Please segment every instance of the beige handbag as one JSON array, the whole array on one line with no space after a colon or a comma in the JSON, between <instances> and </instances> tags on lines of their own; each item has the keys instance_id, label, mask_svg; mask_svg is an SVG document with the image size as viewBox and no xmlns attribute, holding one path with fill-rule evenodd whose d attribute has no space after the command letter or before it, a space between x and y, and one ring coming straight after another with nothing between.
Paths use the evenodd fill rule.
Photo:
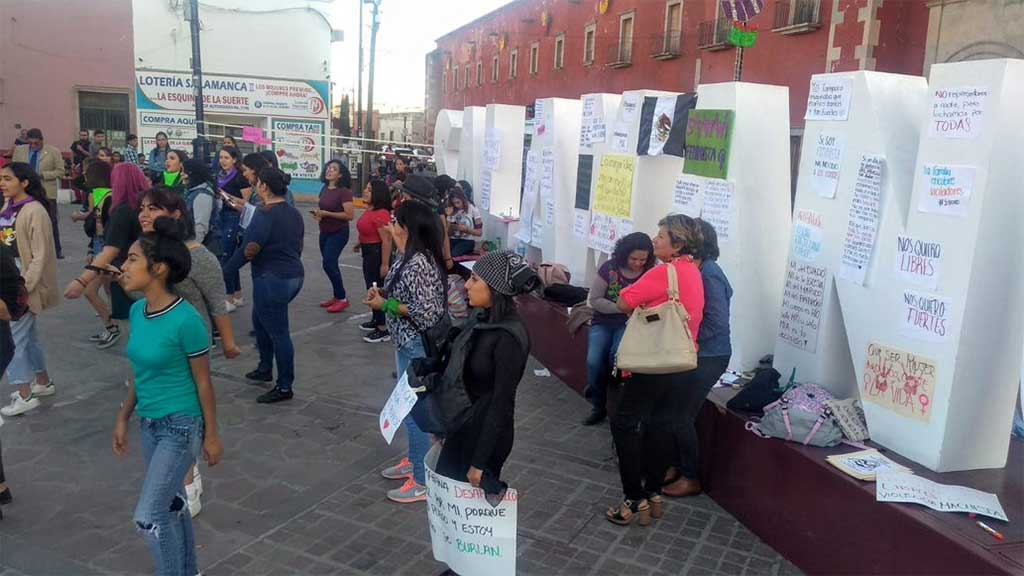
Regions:
<instances>
[{"instance_id":1,"label":"beige handbag","mask_svg":"<svg viewBox=\"0 0 1024 576\"><path fill-rule=\"evenodd\" d=\"M680 301L676 265L669 263L667 268L669 301L654 308L637 307L629 319L617 352L616 367L621 370L641 374L664 374L690 371L697 367L697 352L695 342L688 324L690 316Z\"/></svg>"}]
</instances>

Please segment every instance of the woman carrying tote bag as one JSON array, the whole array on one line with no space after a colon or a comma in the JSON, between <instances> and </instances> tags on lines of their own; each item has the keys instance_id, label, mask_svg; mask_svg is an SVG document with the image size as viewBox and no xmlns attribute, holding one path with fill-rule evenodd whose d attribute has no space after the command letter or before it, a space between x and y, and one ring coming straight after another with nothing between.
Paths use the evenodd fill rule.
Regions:
<instances>
[{"instance_id":1,"label":"woman carrying tote bag","mask_svg":"<svg viewBox=\"0 0 1024 576\"><path fill-rule=\"evenodd\" d=\"M625 377L618 409L611 420L611 428L618 459L624 500L607 511L606 516L611 523L627 526L637 517L641 526L662 515L660 489L670 462L671 430L652 430L658 406L672 406L674 390L686 385L696 361L696 340L703 314L704 296L701 274L694 262L694 256L700 253L702 242L700 228L694 219L684 215L670 215L660 221L658 235L653 239L654 255L662 262L620 293L618 305L621 312L632 315L619 349L617 362Z\"/></svg>"}]
</instances>

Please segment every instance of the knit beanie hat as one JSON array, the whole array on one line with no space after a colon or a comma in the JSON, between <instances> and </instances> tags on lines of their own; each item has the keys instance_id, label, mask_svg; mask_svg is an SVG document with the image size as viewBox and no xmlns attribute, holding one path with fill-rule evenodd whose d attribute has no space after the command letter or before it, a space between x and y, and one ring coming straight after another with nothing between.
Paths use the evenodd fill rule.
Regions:
<instances>
[{"instance_id":1,"label":"knit beanie hat","mask_svg":"<svg viewBox=\"0 0 1024 576\"><path fill-rule=\"evenodd\" d=\"M508 250L503 250L488 253L475 263L472 271L494 291L507 296L513 296L531 291L537 288L540 283L539 277L533 269L529 267L524 258L515 252Z\"/></svg>"}]
</instances>

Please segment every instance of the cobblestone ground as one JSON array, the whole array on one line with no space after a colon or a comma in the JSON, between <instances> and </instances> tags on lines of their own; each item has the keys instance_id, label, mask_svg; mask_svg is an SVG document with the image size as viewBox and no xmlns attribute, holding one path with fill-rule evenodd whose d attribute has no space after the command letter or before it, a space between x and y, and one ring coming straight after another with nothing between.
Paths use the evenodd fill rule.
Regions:
<instances>
[{"instance_id":1,"label":"cobblestone ground","mask_svg":"<svg viewBox=\"0 0 1024 576\"><path fill-rule=\"evenodd\" d=\"M213 363L225 457L218 467L202 470L205 490L202 513L195 520L200 565L206 575L305 574L438 574L445 568L432 559L424 504L399 506L384 499L385 490L397 485L380 477L377 471L401 456L404 434L389 448L377 430L377 416L392 388L393 352L391 345L362 343L356 324L367 320L361 304L341 315L327 315L315 304L328 296L328 283L321 270L315 228L307 216L305 287L290 309L297 354L296 399L270 407L254 403L262 388L248 384L242 376L257 360L249 332L251 305L232 316L245 354L231 361L216 355ZM65 303L42 317L41 328L50 369L59 391L40 410L7 420L1 431L6 476L15 498L0 522L0 576L72 574L136 574L152 572L149 554L131 519L143 472L137 433L132 429L130 456L120 461L111 452L111 429L127 372L123 341L107 351L96 350L86 339L102 328L85 301ZM506 480L520 491L519 574L731 574L784 575L799 572L706 496L666 502L666 516L648 527L617 528L603 520L603 510L618 499L618 480L608 428L579 426L588 404L555 378L534 376L532 360L518 394L516 444L506 469ZM68 219L69 207L61 206L66 259L60 262L61 287L73 278L84 259L84 235ZM363 294L358 255L347 251L343 258L345 283L357 303Z\"/></svg>"}]
</instances>

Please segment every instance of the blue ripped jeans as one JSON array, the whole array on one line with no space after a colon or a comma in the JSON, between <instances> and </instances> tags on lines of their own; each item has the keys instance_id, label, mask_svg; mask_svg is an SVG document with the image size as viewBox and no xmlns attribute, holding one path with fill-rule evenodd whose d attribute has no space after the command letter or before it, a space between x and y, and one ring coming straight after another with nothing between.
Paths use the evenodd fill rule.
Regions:
<instances>
[{"instance_id":1,"label":"blue ripped jeans","mask_svg":"<svg viewBox=\"0 0 1024 576\"><path fill-rule=\"evenodd\" d=\"M429 434L419 428L410 414L404 421L409 444L408 457L413 466L413 474L415 482L421 485L425 485L425 466L424 459L431 446L431 440ZM398 379L406 371L412 359L425 357L426 355L421 338L417 337L400 348L396 348L396 363Z\"/></svg>"},{"instance_id":2,"label":"blue ripped jeans","mask_svg":"<svg viewBox=\"0 0 1024 576\"><path fill-rule=\"evenodd\" d=\"M156 419L140 418L142 452L147 466L141 494L134 513L137 529L145 538L152 552L157 576L194 576L198 572L192 523L184 488L185 476L199 457L204 437L204 420L200 417L177 413Z\"/></svg>"}]
</instances>

